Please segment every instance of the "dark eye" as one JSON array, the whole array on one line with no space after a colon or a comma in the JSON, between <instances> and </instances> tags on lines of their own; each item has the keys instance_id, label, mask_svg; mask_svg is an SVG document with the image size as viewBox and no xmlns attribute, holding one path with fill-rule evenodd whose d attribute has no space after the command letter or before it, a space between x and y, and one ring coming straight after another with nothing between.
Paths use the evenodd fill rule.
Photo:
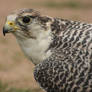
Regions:
<instances>
[{"instance_id":1,"label":"dark eye","mask_svg":"<svg viewBox=\"0 0 92 92\"><path fill-rule=\"evenodd\" d=\"M25 23L29 23L30 21L30 17L23 17L23 22Z\"/></svg>"}]
</instances>

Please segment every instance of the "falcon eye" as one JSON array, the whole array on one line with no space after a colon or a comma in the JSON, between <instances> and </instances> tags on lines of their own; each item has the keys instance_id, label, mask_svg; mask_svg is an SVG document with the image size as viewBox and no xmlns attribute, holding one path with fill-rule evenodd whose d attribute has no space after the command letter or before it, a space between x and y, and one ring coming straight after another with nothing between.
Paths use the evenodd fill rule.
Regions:
<instances>
[{"instance_id":1,"label":"falcon eye","mask_svg":"<svg viewBox=\"0 0 92 92\"><path fill-rule=\"evenodd\" d=\"M30 21L30 17L23 17L23 20L21 20L25 23L29 23Z\"/></svg>"}]
</instances>

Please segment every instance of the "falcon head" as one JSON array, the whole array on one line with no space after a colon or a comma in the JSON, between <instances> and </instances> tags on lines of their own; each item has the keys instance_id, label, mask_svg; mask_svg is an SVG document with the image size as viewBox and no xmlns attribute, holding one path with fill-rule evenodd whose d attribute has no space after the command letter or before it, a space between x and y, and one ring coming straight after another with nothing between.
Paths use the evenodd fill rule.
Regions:
<instances>
[{"instance_id":1,"label":"falcon head","mask_svg":"<svg viewBox=\"0 0 92 92\"><path fill-rule=\"evenodd\" d=\"M5 35L7 33L13 33L15 36L23 39L30 38L36 39L38 35L39 36L42 32L42 34L46 35L50 28L51 18L45 16L41 16L39 12L32 9L23 9L13 12L9 15L7 17L5 25L3 29L3 34Z\"/></svg>"},{"instance_id":2,"label":"falcon head","mask_svg":"<svg viewBox=\"0 0 92 92\"><path fill-rule=\"evenodd\" d=\"M48 48L51 41L51 25L50 27L52 20L52 18L45 16L40 15L40 13L39 12L32 9L20 9L22 10L15 11L11 13L11 14L7 16L5 24L3 28L3 33L5 37L6 33L12 33L16 38L18 42L25 54L27 56L33 61L37 63L36 61L38 60L38 62L42 61L44 58L50 56L45 53Z\"/></svg>"}]
</instances>

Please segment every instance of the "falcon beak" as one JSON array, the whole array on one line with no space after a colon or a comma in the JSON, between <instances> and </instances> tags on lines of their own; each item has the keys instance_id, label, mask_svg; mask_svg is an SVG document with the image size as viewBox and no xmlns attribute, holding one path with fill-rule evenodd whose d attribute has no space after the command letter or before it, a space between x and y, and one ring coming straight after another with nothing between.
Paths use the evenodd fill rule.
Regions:
<instances>
[{"instance_id":1,"label":"falcon beak","mask_svg":"<svg viewBox=\"0 0 92 92\"><path fill-rule=\"evenodd\" d=\"M9 32L4 26L3 28L3 34L5 37L5 34Z\"/></svg>"},{"instance_id":2,"label":"falcon beak","mask_svg":"<svg viewBox=\"0 0 92 92\"><path fill-rule=\"evenodd\" d=\"M3 28L3 34L5 37L6 33L14 32L19 29L15 24L15 23L11 21L7 21L4 27Z\"/></svg>"}]
</instances>

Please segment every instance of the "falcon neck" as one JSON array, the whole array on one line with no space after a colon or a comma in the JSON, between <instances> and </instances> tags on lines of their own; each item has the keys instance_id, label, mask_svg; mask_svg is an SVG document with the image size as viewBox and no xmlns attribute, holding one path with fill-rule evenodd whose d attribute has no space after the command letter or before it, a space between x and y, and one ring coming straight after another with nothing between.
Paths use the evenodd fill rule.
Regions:
<instances>
[{"instance_id":1,"label":"falcon neck","mask_svg":"<svg viewBox=\"0 0 92 92\"><path fill-rule=\"evenodd\" d=\"M47 37L46 39L39 40L41 39L35 40L31 39L23 40L17 39L18 42L21 48L24 53L28 58L29 60L33 62L33 64L37 65L38 64L47 58L51 55L51 51L49 50L47 52L48 47L49 48L49 43L50 45L51 38Z\"/></svg>"}]
</instances>

